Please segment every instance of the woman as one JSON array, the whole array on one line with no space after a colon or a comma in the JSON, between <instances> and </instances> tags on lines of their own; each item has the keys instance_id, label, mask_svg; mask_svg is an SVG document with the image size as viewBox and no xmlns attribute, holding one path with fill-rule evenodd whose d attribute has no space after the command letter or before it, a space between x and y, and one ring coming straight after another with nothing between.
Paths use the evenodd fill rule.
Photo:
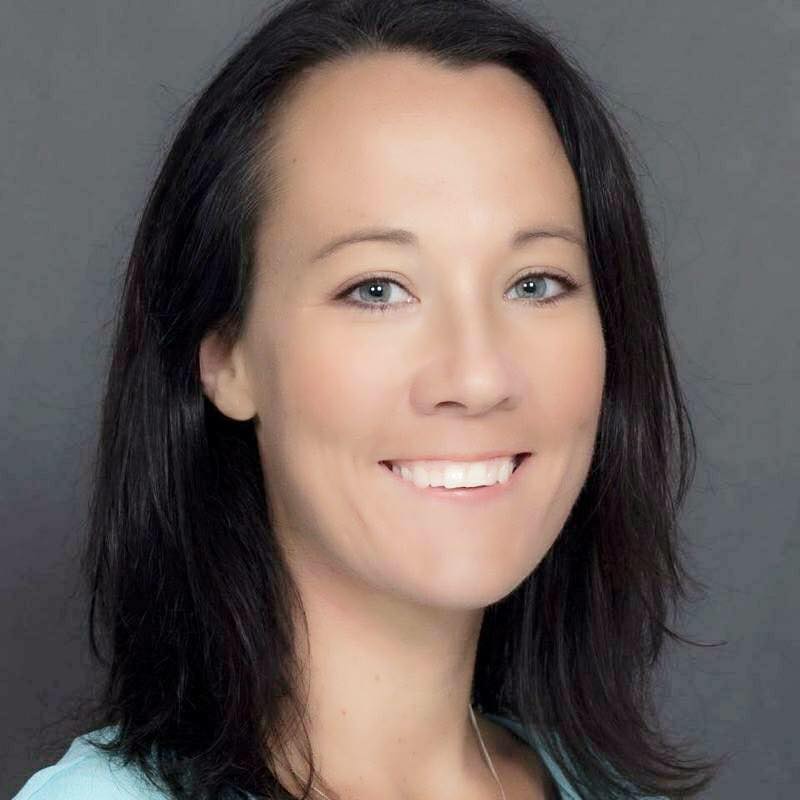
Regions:
<instances>
[{"instance_id":1,"label":"woman","mask_svg":"<svg viewBox=\"0 0 800 800\"><path fill-rule=\"evenodd\" d=\"M646 225L619 131L584 77L529 20L487 0L296 0L284 4L232 58L196 102L167 156L144 211L129 263L105 401L86 565L92 588L90 623L94 653L108 652L108 681L92 734L76 739L60 762L33 775L16 799L164 797L495 798L695 796L710 782L715 765L683 761L652 720L648 680L668 629L666 615L688 578L678 558L676 515L690 481L693 437L672 360Z\"/></svg>"}]
</instances>

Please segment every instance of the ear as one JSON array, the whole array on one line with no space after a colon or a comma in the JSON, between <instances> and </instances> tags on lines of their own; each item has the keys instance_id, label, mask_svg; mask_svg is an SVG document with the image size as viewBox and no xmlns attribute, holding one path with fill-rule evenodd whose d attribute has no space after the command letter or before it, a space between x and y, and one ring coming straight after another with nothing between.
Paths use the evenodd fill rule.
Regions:
<instances>
[{"instance_id":1,"label":"ear","mask_svg":"<svg viewBox=\"0 0 800 800\"><path fill-rule=\"evenodd\" d=\"M244 356L240 342L230 345L214 330L205 336L200 345L199 358L200 377L204 393L214 404L221 413L230 418L241 421L249 420L257 414L250 383L246 372Z\"/></svg>"}]
</instances>

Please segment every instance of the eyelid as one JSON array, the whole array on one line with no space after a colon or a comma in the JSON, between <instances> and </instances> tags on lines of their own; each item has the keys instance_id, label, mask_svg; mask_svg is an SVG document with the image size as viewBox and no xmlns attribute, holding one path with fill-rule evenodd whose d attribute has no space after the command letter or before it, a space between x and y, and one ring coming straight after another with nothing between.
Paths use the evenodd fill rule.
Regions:
<instances>
[{"instance_id":1,"label":"eyelid","mask_svg":"<svg viewBox=\"0 0 800 800\"><path fill-rule=\"evenodd\" d=\"M539 267L529 266L522 269L519 274L510 281L509 288L530 274L539 277L546 277L562 281L567 285L572 283L579 284L576 280L571 278L567 273L563 273L550 266ZM412 293L405 286L402 278L396 273L376 271L370 272L359 278L355 278L335 293L335 297L348 293L361 284L370 280L377 280L396 281L406 292Z\"/></svg>"},{"instance_id":2,"label":"eyelid","mask_svg":"<svg viewBox=\"0 0 800 800\"><path fill-rule=\"evenodd\" d=\"M584 284L552 267L536 267L528 266L516 277L510 282L510 289L527 278L536 278L553 280L563 285L563 290L553 297L541 299L537 298L520 298L518 302L538 306L554 305L582 288ZM347 295L351 294L357 288L372 281L383 281L396 284L406 292L411 293L397 276L391 273L373 272L352 281L346 287L335 294L334 299L354 307L358 310L383 312L410 305L409 301L398 303L367 303L347 299Z\"/></svg>"}]
</instances>

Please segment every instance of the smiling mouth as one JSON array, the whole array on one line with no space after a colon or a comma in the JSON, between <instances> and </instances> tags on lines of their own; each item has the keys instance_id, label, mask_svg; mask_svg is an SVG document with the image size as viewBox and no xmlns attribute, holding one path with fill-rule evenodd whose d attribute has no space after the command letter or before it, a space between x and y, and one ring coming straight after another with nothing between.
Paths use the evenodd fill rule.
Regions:
<instances>
[{"instance_id":1,"label":"smiling mouth","mask_svg":"<svg viewBox=\"0 0 800 800\"><path fill-rule=\"evenodd\" d=\"M523 460L532 454L529 452L520 452L513 456L513 469L515 470L521 464ZM382 465L391 470L394 464L394 462L390 460L385 460L378 462Z\"/></svg>"},{"instance_id":2,"label":"smiling mouth","mask_svg":"<svg viewBox=\"0 0 800 800\"><path fill-rule=\"evenodd\" d=\"M509 476L509 477L515 473L518 468L527 458L531 456L531 452L522 452L516 454L512 459L513 467ZM457 491L470 491L489 488L491 488L483 485L482 486L470 487L457 487ZM389 460L378 462L389 471L394 473L393 465L395 463ZM431 488L442 488L437 486L438 487L428 487Z\"/></svg>"}]
</instances>

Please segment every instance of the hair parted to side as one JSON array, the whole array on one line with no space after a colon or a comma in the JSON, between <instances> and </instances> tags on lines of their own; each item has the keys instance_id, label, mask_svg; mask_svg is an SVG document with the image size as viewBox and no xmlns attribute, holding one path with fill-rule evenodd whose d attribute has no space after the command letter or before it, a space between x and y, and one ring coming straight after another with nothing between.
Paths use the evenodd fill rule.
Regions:
<instances>
[{"instance_id":1,"label":"hair parted to side","mask_svg":"<svg viewBox=\"0 0 800 800\"><path fill-rule=\"evenodd\" d=\"M286 731L304 723L300 664L293 650L293 620L302 619L302 606L272 532L253 422L225 418L202 393L198 362L200 339L213 328L235 342L247 316L253 273L254 229L279 189L270 162L282 110L309 69L374 51L412 51L454 71L482 64L502 64L533 85L549 109L578 182L607 355L606 382L594 458L587 481L560 535L542 562L512 593L486 610L479 642L472 699L479 708L533 725L572 784L586 798L694 797L708 785L721 762L691 760L659 730L652 701L652 674L666 637L693 644L667 627L668 614L693 580L681 560L677 516L694 474L697 447L672 358L649 236L623 133L580 68L525 13L491 0L289 0L278 5L200 94L178 132L148 197L133 245L119 306L103 407L84 566L91 592L89 619L92 651L108 672L93 724L118 727L106 750L140 766L148 777L178 798L287 797L273 766ZM308 797L314 774L313 752L306 747L309 773L301 794Z\"/></svg>"}]
</instances>

